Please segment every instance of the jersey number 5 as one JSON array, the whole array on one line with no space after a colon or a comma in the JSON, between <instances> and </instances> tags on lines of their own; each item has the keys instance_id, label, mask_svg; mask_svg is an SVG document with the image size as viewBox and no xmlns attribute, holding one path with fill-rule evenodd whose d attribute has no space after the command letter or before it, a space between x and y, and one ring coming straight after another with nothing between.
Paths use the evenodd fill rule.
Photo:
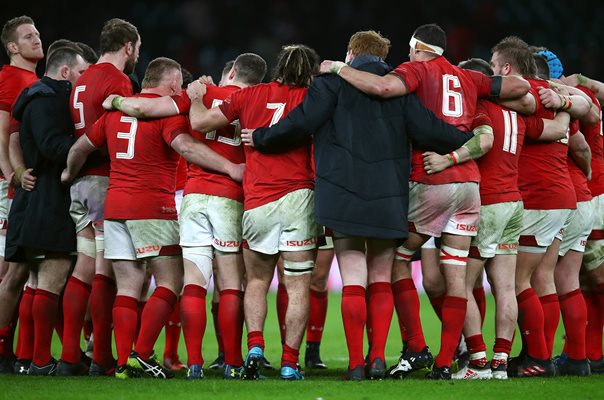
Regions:
<instances>
[{"instance_id":1,"label":"jersey number 5","mask_svg":"<svg viewBox=\"0 0 604 400\"><path fill-rule=\"evenodd\" d=\"M79 114L79 121L74 125L76 130L85 128L84 109L84 104L78 100L79 94L85 91L87 86L82 85L78 86L74 89L73 106L74 109L78 110Z\"/></svg>"},{"instance_id":2,"label":"jersey number 5","mask_svg":"<svg viewBox=\"0 0 604 400\"><path fill-rule=\"evenodd\" d=\"M124 139L128 140L127 151L125 152L116 152L116 159L134 159L134 149L137 130L137 126L138 122L136 118L125 116L120 117L120 122L130 124L130 128L128 132L117 132L117 139Z\"/></svg>"},{"instance_id":3,"label":"jersey number 5","mask_svg":"<svg viewBox=\"0 0 604 400\"><path fill-rule=\"evenodd\" d=\"M443 91L442 106L442 113L444 116L455 117L461 117L463 114L463 109L462 94L458 91L453 90L455 89L460 89L461 85L458 76L446 74L442 76Z\"/></svg>"}]
</instances>

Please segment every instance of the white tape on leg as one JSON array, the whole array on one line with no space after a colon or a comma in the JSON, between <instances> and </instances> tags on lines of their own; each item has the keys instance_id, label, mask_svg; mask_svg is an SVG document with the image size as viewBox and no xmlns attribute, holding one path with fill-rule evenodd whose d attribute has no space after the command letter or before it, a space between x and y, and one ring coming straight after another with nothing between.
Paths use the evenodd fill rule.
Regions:
<instances>
[{"instance_id":1,"label":"white tape on leg","mask_svg":"<svg viewBox=\"0 0 604 400\"><path fill-rule=\"evenodd\" d=\"M198 247L182 247L182 254L183 258L194 264L198 269L202 275L205 281L204 289L207 289L209 285L212 274L212 268L213 250L212 246L200 246Z\"/></svg>"},{"instance_id":2,"label":"white tape on leg","mask_svg":"<svg viewBox=\"0 0 604 400\"><path fill-rule=\"evenodd\" d=\"M85 255L91 258L95 259L96 257L97 247L94 239L89 239L81 236L77 236L77 252Z\"/></svg>"},{"instance_id":3,"label":"white tape on leg","mask_svg":"<svg viewBox=\"0 0 604 400\"><path fill-rule=\"evenodd\" d=\"M284 260L284 274L290 276L298 276L312 273L315 264L313 260L305 261L299 261L297 262Z\"/></svg>"}]
</instances>

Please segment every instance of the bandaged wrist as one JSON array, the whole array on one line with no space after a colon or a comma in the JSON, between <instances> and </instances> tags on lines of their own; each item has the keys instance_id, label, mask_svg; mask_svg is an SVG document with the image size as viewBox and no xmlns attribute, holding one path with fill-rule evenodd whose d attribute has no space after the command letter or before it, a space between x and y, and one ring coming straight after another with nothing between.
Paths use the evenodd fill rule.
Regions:
<instances>
[{"instance_id":1,"label":"bandaged wrist","mask_svg":"<svg viewBox=\"0 0 604 400\"><path fill-rule=\"evenodd\" d=\"M567 110L571 108L572 106L572 102L570 96L560 95L559 95L561 102L560 110Z\"/></svg>"},{"instance_id":2,"label":"bandaged wrist","mask_svg":"<svg viewBox=\"0 0 604 400\"><path fill-rule=\"evenodd\" d=\"M336 74L339 75L342 68L346 66L347 66L347 64L343 62L339 61L336 61L332 62L330 70L331 72Z\"/></svg>"},{"instance_id":3,"label":"bandaged wrist","mask_svg":"<svg viewBox=\"0 0 604 400\"><path fill-rule=\"evenodd\" d=\"M119 110L121 110L121 105L124 99L122 96L116 96L112 101L112 103L111 103L114 109Z\"/></svg>"},{"instance_id":4,"label":"bandaged wrist","mask_svg":"<svg viewBox=\"0 0 604 400\"><path fill-rule=\"evenodd\" d=\"M446 155L446 157L449 161L451 166L456 165L459 161L459 155L457 154L458 153L454 151Z\"/></svg>"},{"instance_id":5,"label":"bandaged wrist","mask_svg":"<svg viewBox=\"0 0 604 400\"><path fill-rule=\"evenodd\" d=\"M26 170L24 166L20 166L16 168L14 172L14 179L16 182L17 183L21 183L21 181L23 174L25 171Z\"/></svg>"},{"instance_id":6,"label":"bandaged wrist","mask_svg":"<svg viewBox=\"0 0 604 400\"><path fill-rule=\"evenodd\" d=\"M585 85L586 82L587 84L588 78L584 77L583 75L579 73L576 77L577 79L578 84L582 86Z\"/></svg>"}]
</instances>

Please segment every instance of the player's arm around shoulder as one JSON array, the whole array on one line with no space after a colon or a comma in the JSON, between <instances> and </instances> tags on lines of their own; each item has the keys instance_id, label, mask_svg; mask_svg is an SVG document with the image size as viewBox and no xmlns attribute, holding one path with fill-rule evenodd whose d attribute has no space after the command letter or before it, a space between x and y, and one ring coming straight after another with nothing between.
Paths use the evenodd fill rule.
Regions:
<instances>
[{"instance_id":1,"label":"player's arm around shoulder","mask_svg":"<svg viewBox=\"0 0 604 400\"><path fill-rule=\"evenodd\" d=\"M110 95L103 101L103 108L108 111L118 110L130 116L137 118L162 118L176 115L181 112L173 99L169 96L164 96L157 98L131 97L125 97L114 95Z\"/></svg>"}]
</instances>

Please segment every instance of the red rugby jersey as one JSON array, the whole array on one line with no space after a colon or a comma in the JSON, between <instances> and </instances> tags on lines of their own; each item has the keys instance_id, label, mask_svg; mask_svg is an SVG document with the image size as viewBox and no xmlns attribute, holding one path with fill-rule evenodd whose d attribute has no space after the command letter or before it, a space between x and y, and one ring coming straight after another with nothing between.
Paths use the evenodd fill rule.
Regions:
<instances>
[{"instance_id":1,"label":"red rugby jersey","mask_svg":"<svg viewBox=\"0 0 604 400\"><path fill-rule=\"evenodd\" d=\"M393 72L402 79L409 92L414 92L427 108L434 112L438 117L462 130L470 131L476 109L476 102L478 97L489 97L492 79L478 72L462 69L451 64L443 57L438 57L427 62L406 62L398 66ZM423 168L422 149L413 149L412 156L412 168L410 180L427 184L443 184L457 182L480 182L480 174L475 162L471 161L454 166L434 175L428 175Z\"/></svg>"},{"instance_id":2,"label":"red rugby jersey","mask_svg":"<svg viewBox=\"0 0 604 400\"><path fill-rule=\"evenodd\" d=\"M87 135L94 146L99 147L107 146L111 165L105 208L105 219L160 219L177 220L174 196L176 172L179 156L171 147L172 142L179 134L188 133L189 127L185 117L177 116L158 119L137 119L118 112L111 112L103 115L92 127ZM160 97L153 94L139 94L134 97Z\"/></svg>"},{"instance_id":3,"label":"red rugby jersey","mask_svg":"<svg viewBox=\"0 0 604 400\"><path fill-rule=\"evenodd\" d=\"M538 142L531 140L526 140L519 161L519 177L518 182L524 204L525 209L545 210L550 209L576 209L576 198L567 165L568 137L552 143ZM554 112L544 107L540 100L538 91L539 87L550 87L546 80L527 79L531 86L530 92L535 98L537 106L533 116L548 119L554 119Z\"/></svg>"},{"instance_id":4,"label":"red rugby jersey","mask_svg":"<svg viewBox=\"0 0 604 400\"><path fill-rule=\"evenodd\" d=\"M522 200L517 182L518 178L518 162L525 136L535 139L539 137L543 130L543 122L541 118L531 117L525 117L513 111L486 100L479 100L473 128L482 125L487 125L493 128L494 139L492 149L482 157L476 160L481 176L480 188L481 204L485 205Z\"/></svg>"},{"instance_id":5,"label":"red rugby jersey","mask_svg":"<svg viewBox=\"0 0 604 400\"><path fill-rule=\"evenodd\" d=\"M87 133L100 116L105 113L102 104L106 97L112 94L116 94L122 96L132 96L133 91L131 81L123 72L119 70L111 63L101 63L90 66L79 78L71 93L70 104L72 119L74 122L76 136L79 137ZM86 167L81 171L80 176L92 175L99 176L109 176L109 161Z\"/></svg>"},{"instance_id":6,"label":"red rugby jersey","mask_svg":"<svg viewBox=\"0 0 604 400\"><path fill-rule=\"evenodd\" d=\"M280 154L263 154L245 145L246 169L244 174L243 187L245 196L244 207L247 210L272 202L293 191L305 188L314 189L314 177L311 163L311 147L309 139L308 144ZM306 88L291 87L276 82L272 82L242 89L234 93L219 106L224 115L231 121L239 120L241 128L255 129L260 127L273 125L285 116L303 100L306 93Z\"/></svg>"},{"instance_id":7,"label":"red rugby jersey","mask_svg":"<svg viewBox=\"0 0 604 400\"><path fill-rule=\"evenodd\" d=\"M592 172L592 178L588 183L589 188L593 196L598 196L604 193L604 144L603 135L602 112L602 108L598 100L590 89L578 85L578 88L587 94L598 107L600 116L600 120L596 124L590 125L580 122L580 129L590 147L592 154L591 164Z\"/></svg>"}]
</instances>

